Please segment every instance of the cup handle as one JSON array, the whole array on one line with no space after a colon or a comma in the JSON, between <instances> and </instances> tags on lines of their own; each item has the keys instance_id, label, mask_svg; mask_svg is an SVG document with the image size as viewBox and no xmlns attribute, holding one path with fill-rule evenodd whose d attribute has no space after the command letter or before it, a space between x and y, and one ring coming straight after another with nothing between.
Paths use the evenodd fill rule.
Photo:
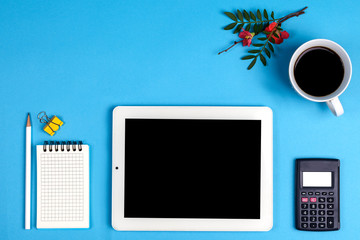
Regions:
<instances>
[{"instance_id":1,"label":"cup handle","mask_svg":"<svg viewBox=\"0 0 360 240\"><path fill-rule=\"evenodd\" d=\"M326 102L328 107L329 107L333 114L338 117L339 116L341 116L344 112L341 102L340 102L338 97L336 97Z\"/></svg>"}]
</instances>

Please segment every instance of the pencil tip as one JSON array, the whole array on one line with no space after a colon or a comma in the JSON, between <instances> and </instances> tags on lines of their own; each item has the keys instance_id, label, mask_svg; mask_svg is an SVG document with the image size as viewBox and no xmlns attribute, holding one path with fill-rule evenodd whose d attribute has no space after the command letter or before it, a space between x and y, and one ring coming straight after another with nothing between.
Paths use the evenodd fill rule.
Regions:
<instances>
[{"instance_id":1,"label":"pencil tip","mask_svg":"<svg viewBox=\"0 0 360 240\"><path fill-rule=\"evenodd\" d=\"M28 113L27 122L26 126L31 126L30 113Z\"/></svg>"}]
</instances>

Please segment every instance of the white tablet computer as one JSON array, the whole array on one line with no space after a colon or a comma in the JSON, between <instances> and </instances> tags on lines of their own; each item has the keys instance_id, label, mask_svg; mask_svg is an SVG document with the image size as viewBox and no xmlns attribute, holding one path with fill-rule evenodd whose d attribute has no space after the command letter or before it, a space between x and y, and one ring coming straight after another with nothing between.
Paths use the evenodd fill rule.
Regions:
<instances>
[{"instance_id":1,"label":"white tablet computer","mask_svg":"<svg viewBox=\"0 0 360 240\"><path fill-rule=\"evenodd\" d=\"M272 160L273 136L272 111L267 107L116 107L113 112L113 151L112 174L112 225L116 230L137 231L269 231L273 226L273 165Z\"/></svg>"}]
</instances>

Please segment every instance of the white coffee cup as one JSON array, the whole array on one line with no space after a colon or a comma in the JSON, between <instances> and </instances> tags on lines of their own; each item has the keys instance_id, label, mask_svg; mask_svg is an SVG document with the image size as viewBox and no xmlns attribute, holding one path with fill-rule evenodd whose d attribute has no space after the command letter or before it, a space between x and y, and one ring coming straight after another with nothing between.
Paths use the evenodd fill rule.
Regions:
<instances>
[{"instance_id":1,"label":"white coffee cup","mask_svg":"<svg viewBox=\"0 0 360 240\"><path fill-rule=\"evenodd\" d=\"M343 108L340 102L338 97L344 92L348 85L351 79L352 71L352 66L351 61L346 51L338 44L332 41L324 39L316 39L307 42L300 46L294 53L290 61L289 68L289 75L291 83L294 89L303 97L311 101L318 102L326 102L328 106L332 112L335 116L341 116L344 112ZM328 95L319 97L317 96L313 96L303 91L298 85L295 79L294 72L294 68L297 61L300 55L308 49L315 47L324 47L329 49L335 52L341 59L343 64L344 70L344 76L341 84L335 91Z\"/></svg>"}]
</instances>

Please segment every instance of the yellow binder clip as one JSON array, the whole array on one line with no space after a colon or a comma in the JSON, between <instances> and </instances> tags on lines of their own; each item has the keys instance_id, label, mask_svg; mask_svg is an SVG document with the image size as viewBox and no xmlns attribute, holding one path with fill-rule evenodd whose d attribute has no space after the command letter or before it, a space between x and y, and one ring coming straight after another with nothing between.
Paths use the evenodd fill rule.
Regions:
<instances>
[{"instance_id":1,"label":"yellow binder clip","mask_svg":"<svg viewBox=\"0 0 360 240\"><path fill-rule=\"evenodd\" d=\"M47 133L52 136L56 133L55 132L59 130L60 126L64 125L63 124L63 123L58 117L54 115L51 119L47 116L45 111L43 111L38 114L38 119L39 119L41 123L46 123L46 124L43 128L43 130Z\"/></svg>"}]
</instances>

